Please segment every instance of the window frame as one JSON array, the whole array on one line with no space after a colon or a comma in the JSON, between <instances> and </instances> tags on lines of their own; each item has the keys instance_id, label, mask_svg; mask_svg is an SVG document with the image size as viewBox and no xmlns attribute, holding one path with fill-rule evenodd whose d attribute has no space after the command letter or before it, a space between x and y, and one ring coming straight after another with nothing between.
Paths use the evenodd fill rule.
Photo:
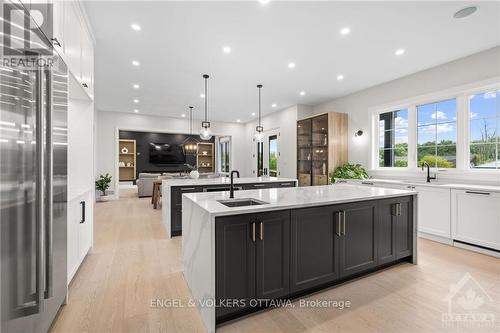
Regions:
<instances>
[{"instance_id":1,"label":"window frame","mask_svg":"<svg viewBox=\"0 0 500 333\"><path fill-rule=\"evenodd\" d=\"M231 170L232 160L232 150L231 137L229 136L222 136L224 137L219 137L217 141L217 152L216 156L217 164L217 173L221 175L229 176ZM226 172L222 170L222 165L221 160L222 156L221 145L227 145L228 160L229 172Z\"/></svg>"},{"instance_id":2,"label":"window frame","mask_svg":"<svg viewBox=\"0 0 500 333\"><path fill-rule=\"evenodd\" d=\"M435 172L461 173L468 172L475 174L496 174L500 173L500 169L476 169L470 168L469 162L470 154L469 128L470 122L469 96L495 90L500 90L500 76L492 79L464 85L433 93L418 96L374 107L368 109L368 113L371 120L371 140L369 170L380 172L386 171L393 174L398 173L412 173L421 172L421 168L417 167L417 106L432 103L443 101L450 99L456 99L456 164L455 168L430 168ZM408 109L408 167L379 167L379 116L383 113L396 111L403 109Z\"/></svg>"}]
</instances>

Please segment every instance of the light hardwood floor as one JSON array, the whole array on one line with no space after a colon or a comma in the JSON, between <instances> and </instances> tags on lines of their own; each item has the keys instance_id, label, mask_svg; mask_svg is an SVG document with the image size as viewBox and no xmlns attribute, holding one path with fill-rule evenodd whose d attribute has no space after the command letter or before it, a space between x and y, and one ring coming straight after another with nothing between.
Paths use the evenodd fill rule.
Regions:
<instances>
[{"instance_id":1,"label":"light hardwood floor","mask_svg":"<svg viewBox=\"0 0 500 333\"><path fill-rule=\"evenodd\" d=\"M349 300L352 304L349 309L340 310L333 308L302 308L295 302L296 307L267 310L219 327L218 332L457 332L500 332L500 260L487 256L425 240L419 240L419 265L403 264L310 296L306 299ZM96 204L94 246L69 287L69 302L62 309L52 328L52 332L205 332L204 327L196 308L155 308L151 306L151 299L181 299L184 303L190 299L190 293L181 273L181 238L168 239L161 223L161 211L152 209L150 198L138 199L131 190L121 191L122 200ZM459 281L468 271L494 301L481 294L485 303L481 307L482 311L496 313L495 327L464 326L445 327L442 323L442 313L447 311L447 304L444 300L451 285Z\"/></svg>"}]
</instances>

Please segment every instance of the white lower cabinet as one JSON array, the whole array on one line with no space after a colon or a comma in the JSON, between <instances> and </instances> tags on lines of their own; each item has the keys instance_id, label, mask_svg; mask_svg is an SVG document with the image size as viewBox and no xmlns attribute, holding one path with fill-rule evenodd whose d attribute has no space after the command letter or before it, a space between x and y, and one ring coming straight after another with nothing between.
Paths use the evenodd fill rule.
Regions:
<instances>
[{"instance_id":1,"label":"white lower cabinet","mask_svg":"<svg viewBox=\"0 0 500 333\"><path fill-rule=\"evenodd\" d=\"M90 191L74 198L68 202L68 226L67 251L68 255L67 259L68 263L68 283L71 281L92 246L93 218L93 193Z\"/></svg>"},{"instance_id":2,"label":"white lower cabinet","mask_svg":"<svg viewBox=\"0 0 500 333\"><path fill-rule=\"evenodd\" d=\"M451 217L452 223L452 239L472 244L483 246L491 249L500 250L500 193L468 190L452 190L451 195L451 210L453 213Z\"/></svg>"},{"instance_id":3,"label":"white lower cabinet","mask_svg":"<svg viewBox=\"0 0 500 333\"><path fill-rule=\"evenodd\" d=\"M418 192L418 231L433 235L451 239L450 198L450 189L446 188L441 188L422 186L414 186L414 190Z\"/></svg>"}]
</instances>

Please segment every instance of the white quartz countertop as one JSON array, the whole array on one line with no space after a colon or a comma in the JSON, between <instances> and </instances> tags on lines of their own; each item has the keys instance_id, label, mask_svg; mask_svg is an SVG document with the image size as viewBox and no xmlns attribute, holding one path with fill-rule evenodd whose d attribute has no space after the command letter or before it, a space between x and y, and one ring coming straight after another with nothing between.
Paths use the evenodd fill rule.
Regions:
<instances>
[{"instance_id":1,"label":"white quartz countertop","mask_svg":"<svg viewBox=\"0 0 500 333\"><path fill-rule=\"evenodd\" d=\"M411 179L404 180L400 179L394 179L375 178L371 179L362 180L350 179L345 181L362 183L363 182L367 183L380 184L395 184L418 186L432 187L465 190L489 191L496 192L500 192L500 181L492 181L488 184L484 183L463 183L453 180L432 180L428 184L425 180Z\"/></svg>"},{"instance_id":2,"label":"white quartz countertop","mask_svg":"<svg viewBox=\"0 0 500 333\"><path fill-rule=\"evenodd\" d=\"M240 191L234 193L235 199L252 198L266 202L266 204L252 206L236 207L227 207L216 200L229 200L229 192L192 193L183 195L184 198L191 201L213 216L233 215L237 214L254 213L264 211L309 207L379 199L397 197L411 195L417 195L416 191L392 189L349 184L337 184L333 185L304 187L280 188Z\"/></svg>"},{"instance_id":3,"label":"white quartz countertop","mask_svg":"<svg viewBox=\"0 0 500 333\"><path fill-rule=\"evenodd\" d=\"M190 179L192 178L178 179L173 178L171 179L163 179L162 183L168 186L187 186L210 185L230 185L230 177L219 177L217 178L206 178ZM285 182L298 181L295 179L288 178L270 177L245 177L241 178L234 178L234 184L260 183L273 182Z\"/></svg>"}]
</instances>

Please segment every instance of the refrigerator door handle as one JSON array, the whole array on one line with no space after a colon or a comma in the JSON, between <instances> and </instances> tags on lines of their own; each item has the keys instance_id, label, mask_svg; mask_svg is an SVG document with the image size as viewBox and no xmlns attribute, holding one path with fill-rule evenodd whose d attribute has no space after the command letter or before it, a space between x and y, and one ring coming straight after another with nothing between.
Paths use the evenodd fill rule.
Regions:
<instances>
[{"instance_id":1,"label":"refrigerator door handle","mask_svg":"<svg viewBox=\"0 0 500 333\"><path fill-rule=\"evenodd\" d=\"M35 313L40 313L43 299L44 282L43 269L42 265L44 260L43 256L44 252L44 219L45 215L44 208L44 127L43 110L43 82L42 71L35 71L36 79L36 97L35 122L36 170L36 178L35 182L36 190L36 247L35 271L36 273L35 280L35 302L34 309Z\"/></svg>"},{"instance_id":2,"label":"refrigerator door handle","mask_svg":"<svg viewBox=\"0 0 500 333\"><path fill-rule=\"evenodd\" d=\"M45 230L45 290L44 295L45 299L49 298L53 296L53 200L53 129L52 110L53 106L52 95L52 75L50 70L44 70L44 74L46 79L45 96L45 118L46 122L45 127L45 137L46 163L45 176L44 178L46 183L45 188L46 199Z\"/></svg>"}]
</instances>

